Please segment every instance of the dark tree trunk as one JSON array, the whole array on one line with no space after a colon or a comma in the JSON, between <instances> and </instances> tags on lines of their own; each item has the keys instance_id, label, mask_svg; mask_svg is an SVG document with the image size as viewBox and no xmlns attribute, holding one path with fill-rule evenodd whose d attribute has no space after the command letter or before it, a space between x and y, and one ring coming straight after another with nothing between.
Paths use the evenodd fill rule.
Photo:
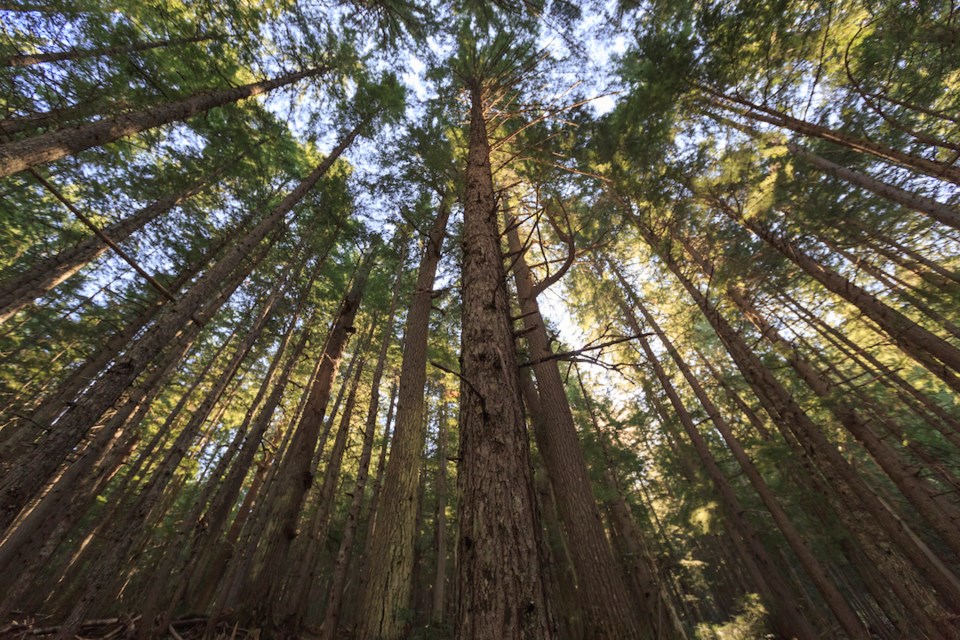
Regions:
<instances>
[{"instance_id":1,"label":"dark tree trunk","mask_svg":"<svg viewBox=\"0 0 960 640\"><path fill-rule=\"evenodd\" d=\"M493 186L482 88L476 80L471 88L470 131L464 197L462 295L460 445L458 483L460 522L458 546L458 600L456 634L460 640L545 639L553 636L546 591L547 581L541 556L540 531L519 382L518 366L510 316L510 306L501 253L496 199Z\"/></svg>"},{"instance_id":2,"label":"dark tree trunk","mask_svg":"<svg viewBox=\"0 0 960 640\"><path fill-rule=\"evenodd\" d=\"M450 211L447 199L443 197L439 205L436 218L425 244L418 271L417 280L407 314L403 340L403 350L393 442L383 478L383 492L372 515L375 521L368 544L368 554L365 574L368 580L360 597L356 633L359 640L397 640L404 633L405 615L411 604L413 566L414 524L418 508L419 464L423 454L425 435L423 424L428 334L434 282Z\"/></svg>"},{"instance_id":3,"label":"dark tree trunk","mask_svg":"<svg viewBox=\"0 0 960 640\"><path fill-rule=\"evenodd\" d=\"M8 176L38 165L55 161L94 147L100 146L158 126L184 120L213 108L265 93L305 78L317 76L327 71L326 66L287 74L273 79L227 89L212 90L138 111L123 114L21 140L0 144L0 177Z\"/></svg>"}]
</instances>

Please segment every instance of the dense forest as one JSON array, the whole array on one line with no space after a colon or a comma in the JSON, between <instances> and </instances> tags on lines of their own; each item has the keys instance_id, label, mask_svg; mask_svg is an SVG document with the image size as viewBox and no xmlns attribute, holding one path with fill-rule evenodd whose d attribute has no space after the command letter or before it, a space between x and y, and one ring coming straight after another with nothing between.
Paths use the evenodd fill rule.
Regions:
<instances>
[{"instance_id":1,"label":"dense forest","mask_svg":"<svg viewBox=\"0 0 960 640\"><path fill-rule=\"evenodd\" d=\"M960 612L960 7L945 0L5 0L0 3L0 638L251 638L537 640L959 639Z\"/></svg>"}]
</instances>

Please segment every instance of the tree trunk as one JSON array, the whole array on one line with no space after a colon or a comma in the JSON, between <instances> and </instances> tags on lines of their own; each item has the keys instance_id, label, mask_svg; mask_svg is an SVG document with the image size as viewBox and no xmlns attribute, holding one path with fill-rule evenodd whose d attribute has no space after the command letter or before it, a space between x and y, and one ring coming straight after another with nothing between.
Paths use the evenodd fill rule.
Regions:
<instances>
[{"instance_id":1,"label":"tree trunk","mask_svg":"<svg viewBox=\"0 0 960 640\"><path fill-rule=\"evenodd\" d=\"M545 639L553 637L540 544L540 530L520 390L517 358L510 318L510 306L501 253L496 199L494 195L482 89L476 80L471 85L471 102L469 147L465 177L463 239L460 422L460 467L458 475L460 526L458 545L458 600L456 634L460 640Z\"/></svg>"},{"instance_id":2,"label":"tree trunk","mask_svg":"<svg viewBox=\"0 0 960 640\"><path fill-rule=\"evenodd\" d=\"M853 469L826 440L823 434L791 396L764 366L758 357L693 283L682 271L678 263L669 253L659 252L660 257L694 299L730 353L744 377L754 390L766 410L776 422L794 431L808 456L817 461L828 480L841 497L843 504L839 513L851 523L848 528L867 545L872 545L888 537L920 572L928 583L937 589L937 594L952 611L960 610L960 583L908 530L905 523L884 508L876 495ZM928 630L936 628L938 618L949 617L933 600L926 586L914 590L918 584L923 586L923 580L905 580L894 576L912 574L910 565L901 563L898 555L884 550L873 556L876 562L883 563L884 572L892 588L907 587L913 595L903 598L907 602L912 596L922 603L920 620ZM638 219L638 227L652 248L660 247L658 237Z\"/></svg>"},{"instance_id":3,"label":"tree trunk","mask_svg":"<svg viewBox=\"0 0 960 640\"><path fill-rule=\"evenodd\" d=\"M274 230L299 200L305 196L358 134L366 122L360 122L340 143L278 206L233 245L197 282L163 313L157 320L86 392L83 397L69 407L56 423L58 435L55 441L77 442L116 401L152 360L191 320L205 302L216 296L224 281L229 281L235 272L245 276L254 265L249 256L256 253L264 238ZM23 503L33 492L15 486L4 489L2 497L3 521L9 522ZM40 455L25 473L29 477L44 479L62 462L64 453L54 455Z\"/></svg>"},{"instance_id":4,"label":"tree trunk","mask_svg":"<svg viewBox=\"0 0 960 640\"><path fill-rule=\"evenodd\" d=\"M425 435L423 423L428 334L434 282L450 211L448 199L442 198L419 265L417 279L407 315L403 340L403 350L393 442L383 477L383 493L372 516L376 521L369 540L366 573L368 580L360 597L356 633L359 640L397 640L404 633L405 613L409 608L412 590L414 526L419 505L416 499L419 483L419 463L423 454Z\"/></svg>"},{"instance_id":5,"label":"tree trunk","mask_svg":"<svg viewBox=\"0 0 960 640\"><path fill-rule=\"evenodd\" d=\"M45 63L76 60L91 57L114 56L118 54L126 54L166 47L208 41L216 38L209 36L192 36L194 37L172 38L163 40L146 42L133 42L121 45L88 49L77 49L66 51L35 54L24 54L12 55L0 60L0 67L25 67Z\"/></svg>"},{"instance_id":6,"label":"tree trunk","mask_svg":"<svg viewBox=\"0 0 960 640\"><path fill-rule=\"evenodd\" d=\"M616 276L633 305L643 316L646 322L659 338L730 450L753 487L772 516L777 526L832 612L850 638L870 639L870 635L837 587L829 578L827 572L786 513L734 434L730 427L679 353L658 324L630 287L620 272L615 270ZM637 333L641 332L639 324L633 317L632 311L621 298L622 309L632 325L632 330Z\"/></svg>"},{"instance_id":7,"label":"tree trunk","mask_svg":"<svg viewBox=\"0 0 960 640\"><path fill-rule=\"evenodd\" d=\"M899 188L883 182L863 173L841 166L802 148L794 142L788 142L787 147L790 152L821 170L844 180L890 201L901 205L911 210L926 214L943 224L960 230L960 210L932 199Z\"/></svg>"},{"instance_id":8,"label":"tree trunk","mask_svg":"<svg viewBox=\"0 0 960 640\"><path fill-rule=\"evenodd\" d=\"M49 258L42 260L25 271L0 285L0 324L4 323L21 309L69 278L86 265L107 251L108 247L98 236L91 236ZM103 233L116 243L121 243L149 223L200 191L218 172L214 175L195 181L183 190L159 199L128 217L103 228Z\"/></svg>"},{"instance_id":9,"label":"tree trunk","mask_svg":"<svg viewBox=\"0 0 960 640\"><path fill-rule=\"evenodd\" d=\"M818 634L809 623L800 608L794 593L790 590L780 571L761 542L755 529L744 517L745 510L731 485L721 469L670 379L638 324L634 319L632 329L638 336L637 341L671 403L678 418L722 501L725 512L732 528L731 536L741 538L746 554L742 558L770 608L776 628L786 637L796 636L802 640L818 638ZM628 324L632 320L629 309L620 300ZM854 638L867 638L867 634L859 633Z\"/></svg>"},{"instance_id":10,"label":"tree trunk","mask_svg":"<svg viewBox=\"0 0 960 640\"><path fill-rule=\"evenodd\" d=\"M723 94L707 87L706 92L716 97L707 99L713 105L754 120L785 128L805 136L822 139L850 149L877 157L887 162L903 166L939 179L960 184L960 168L944 163L923 158L887 147L873 141L857 137L819 125L795 118L777 110L754 103L742 97Z\"/></svg>"},{"instance_id":11,"label":"tree trunk","mask_svg":"<svg viewBox=\"0 0 960 640\"><path fill-rule=\"evenodd\" d=\"M227 89L212 90L156 106L42 134L31 138L0 144L0 178L14 174L34 166L55 161L91 148L103 145L155 127L187 119L210 109L262 94L305 78L314 77L328 71L327 66L287 74L273 79Z\"/></svg>"},{"instance_id":12,"label":"tree trunk","mask_svg":"<svg viewBox=\"0 0 960 640\"><path fill-rule=\"evenodd\" d=\"M405 259L407 239L404 235L401 245L401 253L391 302L376 365L371 382L371 393L363 435L363 442L354 489L343 530L340 547L336 557L328 602L321 633L322 640L332 640L338 636L340 617L349 565L367 480L380 402L380 386L385 367L388 350L394 339L394 323Z\"/></svg>"},{"instance_id":13,"label":"tree trunk","mask_svg":"<svg viewBox=\"0 0 960 640\"><path fill-rule=\"evenodd\" d=\"M960 382L956 374L960 369L960 351L945 340L928 331L897 311L886 305L870 293L831 269L827 268L755 219L745 219L722 207L737 221L754 233L820 283L828 290L853 304L878 325L904 352L926 367L956 391L960 392Z\"/></svg>"},{"instance_id":14,"label":"tree trunk","mask_svg":"<svg viewBox=\"0 0 960 640\"><path fill-rule=\"evenodd\" d=\"M557 360L550 359L553 355L544 320L541 316L536 298L533 276L525 260L516 222L512 217L507 218L508 237L524 330L537 383L541 420L534 420L536 441L552 486L580 589L579 597L585 614L585 626L588 638L640 638L651 631L642 624L630 602L627 587L605 534L600 513L593 495L589 475Z\"/></svg>"},{"instance_id":15,"label":"tree trunk","mask_svg":"<svg viewBox=\"0 0 960 640\"><path fill-rule=\"evenodd\" d=\"M435 478L436 511L435 524L435 537L436 561L433 584L431 614L430 619L432 624L442 625L444 621L445 594L447 557L446 488L446 458L447 454L446 445L447 434L446 427L447 414L446 393L445 387L441 384L439 388L439 404L437 435L437 468Z\"/></svg>"},{"instance_id":16,"label":"tree trunk","mask_svg":"<svg viewBox=\"0 0 960 640\"><path fill-rule=\"evenodd\" d=\"M262 546L266 551L264 562L260 567L260 575L252 584L271 585L277 577L268 575L278 567L286 567L288 551L297 534L297 524L305 497L313 483L313 472L311 465L316 449L333 382L349 338L356 330L353 324L380 244L376 241L363 258L349 290L343 299L314 373L303 413L293 435L285 457L280 463L274 489L275 502L270 530L263 535ZM268 600L263 603L262 614L269 615L274 605Z\"/></svg>"}]
</instances>

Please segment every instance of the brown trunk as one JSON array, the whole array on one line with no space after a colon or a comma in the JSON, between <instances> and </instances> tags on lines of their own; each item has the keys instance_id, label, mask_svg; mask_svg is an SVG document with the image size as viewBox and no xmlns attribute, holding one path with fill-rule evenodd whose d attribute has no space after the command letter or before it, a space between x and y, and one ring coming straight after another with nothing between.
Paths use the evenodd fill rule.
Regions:
<instances>
[{"instance_id":1,"label":"brown trunk","mask_svg":"<svg viewBox=\"0 0 960 640\"><path fill-rule=\"evenodd\" d=\"M520 390L517 359L510 317L510 306L501 253L496 199L492 179L482 86L474 80L471 87L470 131L464 195L460 415L460 465L458 483L460 526L458 545L458 597L456 635L460 640L545 639L553 637L541 551L540 532Z\"/></svg>"},{"instance_id":2,"label":"brown trunk","mask_svg":"<svg viewBox=\"0 0 960 640\"><path fill-rule=\"evenodd\" d=\"M805 383L824 403L843 426L861 443L896 486L954 552L960 555L960 510L936 487L920 476L920 470L903 459L902 455L879 436L854 407L832 392L831 386L767 320L759 312L742 291L729 285L727 291L729 296L766 340L770 342L787 361Z\"/></svg>"},{"instance_id":3,"label":"brown trunk","mask_svg":"<svg viewBox=\"0 0 960 640\"><path fill-rule=\"evenodd\" d=\"M41 261L20 274L0 285L0 325L30 303L69 278L87 264L107 251L108 247L98 236L91 236L49 258ZM128 217L103 228L103 232L116 243L120 243L152 221L200 191L211 179L206 178L194 182L180 192L159 199Z\"/></svg>"},{"instance_id":4,"label":"brown trunk","mask_svg":"<svg viewBox=\"0 0 960 640\"><path fill-rule=\"evenodd\" d=\"M926 367L955 390L960 392L960 381L955 374L960 371L960 351L949 343L918 325L898 311L887 306L873 295L817 261L755 219L742 218L727 210L733 218L766 242L829 290L854 305L877 324L904 352Z\"/></svg>"},{"instance_id":5,"label":"brown trunk","mask_svg":"<svg viewBox=\"0 0 960 640\"><path fill-rule=\"evenodd\" d=\"M809 151L804 150L795 143L789 142L787 146L791 153L820 169L879 196L917 212L924 213L945 225L960 229L960 211L953 207L885 183L863 173L839 165Z\"/></svg>"},{"instance_id":6,"label":"brown trunk","mask_svg":"<svg viewBox=\"0 0 960 640\"><path fill-rule=\"evenodd\" d=\"M357 622L357 638L361 640L397 640L403 632L405 612L409 609L412 590L413 547L416 534L414 530L415 515L419 507L416 499L419 482L419 462L423 454L425 435L423 423L428 334L434 282L449 214L449 203L444 197L439 204L436 218L426 242L405 324L396 422L390 454L383 478L383 493L372 516L375 521L368 544L368 556L365 574L368 578L360 598Z\"/></svg>"},{"instance_id":7,"label":"brown trunk","mask_svg":"<svg viewBox=\"0 0 960 640\"><path fill-rule=\"evenodd\" d=\"M867 139L860 138L819 125L795 118L777 110L754 103L742 97L723 94L707 87L706 92L716 97L708 99L711 104L720 108L734 112L748 118L782 127L805 136L826 140L844 147L880 158L887 162L900 165L942 180L960 184L960 168L944 163L930 160L889 148Z\"/></svg>"},{"instance_id":8,"label":"brown trunk","mask_svg":"<svg viewBox=\"0 0 960 640\"><path fill-rule=\"evenodd\" d=\"M638 336L637 340L645 356L672 405L677 416L722 501L731 529L731 536L735 542L742 543L746 554L742 558L765 598L778 631L785 636L814 640L819 634L812 628L798 605L796 596L789 588L780 571L761 542L755 529L744 517L745 510L731 485L719 466L675 388L644 334L621 299L622 309L629 324L633 320L632 328ZM867 638L867 634L859 633L856 637Z\"/></svg>"},{"instance_id":9,"label":"brown trunk","mask_svg":"<svg viewBox=\"0 0 960 640\"><path fill-rule=\"evenodd\" d=\"M668 591L661 583L656 565L642 531L634 518L623 489L615 471L616 467L610 456L609 444L595 414L593 404L577 367L577 380L599 444L604 457L604 481L611 497L606 504L610 516L611 528L620 542L626 572L630 579L637 599L641 604L656 639L686 639L687 635Z\"/></svg>"},{"instance_id":10,"label":"brown trunk","mask_svg":"<svg viewBox=\"0 0 960 640\"><path fill-rule=\"evenodd\" d=\"M549 338L536 298L533 276L525 260L516 222L511 216L507 220L509 245L526 339L536 379L539 398L540 420L534 420L536 441L552 486L580 588L579 596L584 612L588 638L639 638L650 632L640 620L630 602L626 584L616 562L604 531L600 513L593 495L587 467L557 361L553 357Z\"/></svg>"},{"instance_id":11,"label":"brown trunk","mask_svg":"<svg viewBox=\"0 0 960 640\"><path fill-rule=\"evenodd\" d=\"M126 54L171 46L201 42L216 39L211 36L193 36L195 37L175 38L149 42L134 42L122 45L89 49L75 49L70 51L54 52L38 54L22 54L9 56L4 59L0 59L0 67L25 67L43 63L77 60L90 57L114 56L120 54Z\"/></svg>"},{"instance_id":12,"label":"brown trunk","mask_svg":"<svg viewBox=\"0 0 960 640\"><path fill-rule=\"evenodd\" d=\"M178 466L199 434L200 430L210 413L238 371L263 329L279 293L278 289L265 303L259 316L204 399L180 432L149 481L141 491L134 508L127 512L101 534L101 538L112 542L89 575L83 595L76 601L58 634L61 638L73 638L75 630L103 589L113 580L138 536L132 532L143 530L155 518L164 493ZM128 566L136 566L136 559L132 559ZM148 622L144 627L151 627ZM148 635L144 632L141 637Z\"/></svg>"},{"instance_id":13,"label":"brown trunk","mask_svg":"<svg viewBox=\"0 0 960 640\"><path fill-rule=\"evenodd\" d=\"M903 522L885 509L877 496L825 437L803 410L711 303L683 272L678 263L669 253L661 252L660 257L694 299L730 353L744 377L754 390L766 410L777 423L793 431L807 453L819 466L842 500L840 515L849 522L848 528L865 544L874 545L888 536L896 546L936 589L940 598L954 611L960 604L960 583L926 548L919 544ZM932 600L932 595L920 579L903 580L899 574L913 574L910 566L900 562L900 557L877 549L874 560L882 565L892 588L904 587L913 594L905 599L912 597L923 603L920 621L928 630L936 628L936 619L949 616ZM660 247L658 237L638 219L637 224L652 248Z\"/></svg>"},{"instance_id":14,"label":"brown trunk","mask_svg":"<svg viewBox=\"0 0 960 640\"><path fill-rule=\"evenodd\" d=\"M305 407L284 458L280 463L273 493L275 500L270 531L264 533L261 544L267 555L259 568L260 574L251 584L267 585L274 584L277 576L269 575L279 567L286 567L288 551L292 542L298 536L297 525L302 505L313 483L314 474L311 465L317 446L332 386L349 338L356 330L353 324L357 314L370 272L380 246L377 241L362 259L350 289L344 297L313 375ZM257 588L263 615L272 615L273 602L264 599L262 588Z\"/></svg>"},{"instance_id":15,"label":"brown trunk","mask_svg":"<svg viewBox=\"0 0 960 640\"><path fill-rule=\"evenodd\" d=\"M0 144L0 177L8 176L38 165L51 162L158 126L184 120L213 108L265 93L305 78L314 77L327 71L326 66L287 74L274 79L249 84L234 88L213 90L138 111L123 114L21 140Z\"/></svg>"},{"instance_id":16,"label":"brown trunk","mask_svg":"<svg viewBox=\"0 0 960 640\"><path fill-rule=\"evenodd\" d=\"M445 387L441 384L438 391L439 401L439 408L437 425L437 468L435 478L436 514L435 519L435 540L436 562L433 583L431 614L430 619L432 624L443 625L444 617L447 557L446 488L446 461L447 452L446 445L447 433L446 428L447 410L446 392Z\"/></svg>"},{"instance_id":17,"label":"brown trunk","mask_svg":"<svg viewBox=\"0 0 960 640\"><path fill-rule=\"evenodd\" d=\"M401 251L388 318L383 330L383 335L376 365L371 382L371 392L363 435L363 444L356 478L350 505L344 525L339 549L335 561L328 602L321 633L322 640L332 640L338 636L340 617L349 565L365 491L377 422L377 416L380 404L380 386L385 367L388 349L394 340L394 327L395 315L400 290L406 251L407 239L404 235L401 245Z\"/></svg>"}]
</instances>

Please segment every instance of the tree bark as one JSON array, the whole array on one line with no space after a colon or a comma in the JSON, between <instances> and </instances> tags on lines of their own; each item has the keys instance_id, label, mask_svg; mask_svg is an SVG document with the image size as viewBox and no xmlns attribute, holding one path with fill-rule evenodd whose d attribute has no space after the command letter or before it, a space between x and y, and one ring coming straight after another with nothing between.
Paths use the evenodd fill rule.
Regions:
<instances>
[{"instance_id":1,"label":"tree bark","mask_svg":"<svg viewBox=\"0 0 960 640\"><path fill-rule=\"evenodd\" d=\"M359 640L397 640L404 632L405 612L409 609L412 591L414 526L419 505L416 498L419 484L419 461L423 454L425 435L423 424L428 335L434 283L450 210L448 200L442 198L419 265L416 283L406 318L396 417L392 446L383 477L383 491L374 513L375 523L369 540L366 573L368 580L360 597L356 634Z\"/></svg>"},{"instance_id":2,"label":"tree bark","mask_svg":"<svg viewBox=\"0 0 960 640\"><path fill-rule=\"evenodd\" d=\"M115 402L153 359L191 320L195 313L211 298L216 296L224 281L229 281L234 271L244 277L254 265L249 256L256 253L263 240L278 227L283 219L320 179L355 138L367 121L363 121L355 127L323 161L273 210L241 238L186 292L173 304L166 308L157 320L87 391L60 416L56 423L58 435L55 441L78 441ZM23 503L33 492L17 486L5 488L2 496L3 522L9 522ZM30 477L44 479L62 462L64 453L55 455L42 455L24 472Z\"/></svg>"},{"instance_id":3,"label":"tree bark","mask_svg":"<svg viewBox=\"0 0 960 640\"><path fill-rule=\"evenodd\" d=\"M516 222L511 215L506 221L509 245L526 339L537 383L541 420L534 420L536 441L552 486L580 589L579 597L585 614L585 627L588 638L640 638L652 631L642 624L629 600L628 590L604 531L601 516L594 497L585 460L557 360L548 358L553 355L547 330L536 299L533 276L525 260Z\"/></svg>"},{"instance_id":4,"label":"tree bark","mask_svg":"<svg viewBox=\"0 0 960 640\"><path fill-rule=\"evenodd\" d=\"M98 236L91 236L52 257L42 260L25 271L0 285L0 325L37 298L53 289L76 273L83 267L107 251L108 247ZM128 217L103 228L103 233L116 243L122 242L151 222L194 195L207 185L213 176L192 182L183 190L159 199Z\"/></svg>"},{"instance_id":5,"label":"tree bark","mask_svg":"<svg viewBox=\"0 0 960 640\"><path fill-rule=\"evenodd\" d=\"M21 140L0 144L0 177L8 176L38 165L55 161L91 148L103 145L161 125L184 120L213 108L265 93L305 78L317 76L327 71L327 66L286 74L276 78L227 89L212 90L174 101L137 111L106 118L93 122L50 132Z\"/></svg>"},{"instance_id":6,"label":"tree bark","mask_svg":"<svg viewBox=\"0 0 960 640\"><path fill-rule=\"evenodd\" d=\"M544 639L553 637L540 544L540 531L519 382L519 375L500 245L500 234L490 161L482 87L476 79L471 84L470 131L464 197L462 295L460 443L458 483L460 522L458 546L458 598L456 636L461 640Z\"/></svg>"},{"instance_id":7,"label":"tree bark","mask_svg":"<svg viewBox=\"0 0 960 640\"><path fill-rule=\"evenodd\" d=\"M119 54L126 54L171 46L201 42L216 39L211 36L200 35L191 37L171 38L157 41L141 42L133 42L116 46L34 54L22 54L12 55L0 60L0 67L25 67L44 63L76 60L91 57L113 56Z\"/></svg>"},{"instance_id":8,"label":"tree bark","mask_svg":"<svg viewBox=\"0 0 960 640\"><path fill-rule=\"evenodd\" d=\"M402 249L395 281L393 294L378 356L371 383L371 392L363 435L362 449L356 478L350 505L344 525L340 546L335 561L328 602L321 633L321 640L332 640L338 636L340 617L349 565L367 481L380 402L380 386L384 371L388 350L394 339L394 323L405 259L407 239L404 235L401 245Z\"/></svg>"}]
</instances>

